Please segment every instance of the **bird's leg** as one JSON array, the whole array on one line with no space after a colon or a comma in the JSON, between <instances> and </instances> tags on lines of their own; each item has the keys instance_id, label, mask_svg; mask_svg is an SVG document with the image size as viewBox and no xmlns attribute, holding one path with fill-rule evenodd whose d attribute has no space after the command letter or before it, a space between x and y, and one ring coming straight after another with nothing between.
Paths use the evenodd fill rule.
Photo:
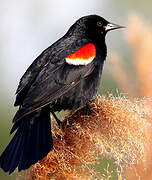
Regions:
<instances>
[{"instance_id":1,"label":"bird's leg","mask_svg":"<svg viewBox=\"0 0 152 180\"><path fill-rule=\"evenodd\" d=\"M54 112L52 110L51 112L57 123L60 128L62 128L62 121L58 119L58 118Z\"/></svg>"},{"instance_id":2,"label":"bird's leg","mask_svg":"<svg viewBox=\"0 0 152 180\"><path fill-rule=\"evenodd\" d=\"M91 108L89 103L86 103L86 115L88 115L88 117L91 113Z\"/></svg>"}]
</instances>

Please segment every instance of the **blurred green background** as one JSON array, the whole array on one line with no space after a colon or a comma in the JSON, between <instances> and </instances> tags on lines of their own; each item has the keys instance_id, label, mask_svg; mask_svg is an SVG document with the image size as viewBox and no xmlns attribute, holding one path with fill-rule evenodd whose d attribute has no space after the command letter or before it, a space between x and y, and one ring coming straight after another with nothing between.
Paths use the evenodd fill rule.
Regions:
<instances>
[{"instance_id":1,"label":"blurred green background","mask_svg":"<svg viewBox=\"0 0 152 180\"><path fill-rule=\"evenodd\" d=\"M111 0L60 0L48 0L42 1L32 0L15 0L11 1L7 0L0 0L0 88L0 153L2 152L8 143L12 136L8 135L11 127L11 121L16 110L13 106L13 103L15 99L15 91L21 77L27 68L31 63L41 52L43 50L63 35L76 20L82 16L90 14L97 14L104 17L111 22L123 25L127 24L128 15L133 12L138 14L146 18L152 22L152 16L151 14L152 0L127 0L123 1L119 0L115 1ZM116 52L122 56L123 60L129 63L128 56L130 54L130 50L127 45L124 38L123 31L113 31L107 35L108 56L112 52ZM115 93L119 87L114 83L112 79L103 72L102 85L101 84L100 94ZM14 175L9 176L0 170L0 180L15 179ZM114 175L112 179L118 179Z\"/></svg>"}]
</instances>

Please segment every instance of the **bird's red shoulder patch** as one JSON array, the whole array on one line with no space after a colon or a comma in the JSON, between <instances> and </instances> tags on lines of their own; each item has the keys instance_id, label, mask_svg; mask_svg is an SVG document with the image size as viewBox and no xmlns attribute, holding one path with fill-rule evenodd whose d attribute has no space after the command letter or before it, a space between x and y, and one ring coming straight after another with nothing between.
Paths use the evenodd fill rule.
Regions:
<instances>
[{"instance_id":1,"label":"bird's red shoulder patch","mask_svg":"<svg viewBox=\"0 0 152 180\"><path fill-rule=\"evenodd\" d=\"M65 59L68 64L77 65L86 65L92 62L93 60L96 56L96 49L94 44L92 43L88 43L88 44L84 46L74 53L71 54L65 58Z\"/></svg>"}]
</instances>

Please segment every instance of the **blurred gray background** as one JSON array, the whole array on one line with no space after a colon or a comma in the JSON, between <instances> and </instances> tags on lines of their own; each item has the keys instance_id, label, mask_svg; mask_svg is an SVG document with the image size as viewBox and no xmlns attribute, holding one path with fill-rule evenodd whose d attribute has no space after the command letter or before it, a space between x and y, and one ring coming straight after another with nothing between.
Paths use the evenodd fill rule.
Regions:
<instances>
[{"instance_id":1,"label":"blurred gray background","mask_svg":"<svg viewBox=\"0 0 152 180\"><path fill-rule=\"evenodd\" d=\"M134 12L146 18L150 21L152 21L152 14L151 10L152 4L152 0L124 0L126 1L119 0L115 1L109 0L48 0L39 1L35 0L15 0L11 1L7 0L0 0L0 153L2 152L8 143L11 137L9 133L11 126L11 121L16 110L13 106L15 98L15 91L21 77L27 68L38 55L46 48L66 33L69 27L79 18L85 15L92 14L98 14L110 21L122 25L126 25L128 16L130 13ZM127 60L130 51L125 41L122 29L117 31L114 31L108 34L106 39L108 48L108 55L107 62L110 53L115 52L119 53L124 60ZM106 76L104 71L100 93L105 95L108 91L114 93L116 88L119 88L110 78ZM0 180L11 179L15 179L15 176L9 176L5 174L0 170Z\"/></svg>"}]
</instances>

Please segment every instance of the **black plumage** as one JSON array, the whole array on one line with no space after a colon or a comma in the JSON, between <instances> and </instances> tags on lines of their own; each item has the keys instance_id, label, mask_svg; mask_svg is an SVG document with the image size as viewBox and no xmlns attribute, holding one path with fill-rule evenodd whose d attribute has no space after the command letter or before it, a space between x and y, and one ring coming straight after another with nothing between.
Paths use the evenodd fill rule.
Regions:
<instances>
[{"instance_id":1,"label":"black plumage","mask_svg":"<svg viewBox=\"0 0 152 180\"><path fill-rule=\"evenodd\" d=\"M101 78L102 69L107 52L105 41L105 36L108 31L114 29L121 28L121 26L110 23L101 17L96 15L89 15L81 18L73 24L65 35L60 39L41 53L35 60L27 70L21 79L18 88L16 92L17 96L16 97L15 106L20 106L13 120L14 124L11 131L12 134L17 128L17 131L10 143L0 157L0 167L6 172L12 173L17 166L19 171L29 168L33 164L47 155L48 152L52 149L53 145L50 120L50 112L55 116L54 112L68 109L69 110L75 110L81 107L88 106L90 102L96 94L98 90ZM93 59L89 60L85 59L83 64L71 64L67 63L66 58L71 54L77 52L88 44L92 44L95 48L95 53ZM79 57L74 61L82 61L81 57ZM62 123L56 118L59 125ZM87 48L84 53L87 53Z\"/></svg>"}]
</instances>

